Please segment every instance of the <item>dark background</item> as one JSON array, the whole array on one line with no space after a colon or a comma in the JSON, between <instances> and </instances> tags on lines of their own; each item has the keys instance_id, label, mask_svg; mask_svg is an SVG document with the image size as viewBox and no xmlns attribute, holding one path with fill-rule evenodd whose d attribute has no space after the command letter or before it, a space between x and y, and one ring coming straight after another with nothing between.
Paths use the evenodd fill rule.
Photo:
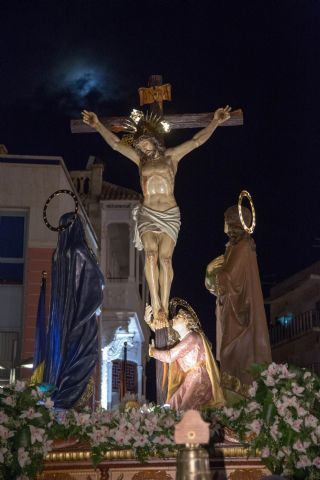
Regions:
<instances>
[{"instance_id":1,"label":"dark background","mask_svg":"<svg viewBox=\"0 0 320 480\"><path fill-rule=\"evenodd\" d=\"M244 127L220 128L206 144L182 160L176 179L176 197L182 213L182 228L174 255L175 278L171 292L188 300L199 314L209 338L214 339L214 299L203 286L206 263L224 251L223 214L225 209L236 202L240 191L245 188L252 194L257 214L257 227L254 235L263 285L266 295L269 286L319 259L316 237L320 237L319 212L319 154L320 132L319 118L320 82L320 0L267 0L193 1L189 0L89 1L2 1L0 7L0 143L4 143L11 154L62 155L69 169L84 169L89 155L99 155L105 162L105 180L131 188L140 190L138 172L135 165L111 150L97 134L71 135L70 119L79 117L82 109L94 110L101 116L127 115L138 103L137 88L146 86L149 74L162 74L164 81L172 83L173 101L164 105L167 113L207 112L227 104L244 110ZM175 145L191 136L195 129L169 133L167 145Z\"/></svg>"}]
</instances>

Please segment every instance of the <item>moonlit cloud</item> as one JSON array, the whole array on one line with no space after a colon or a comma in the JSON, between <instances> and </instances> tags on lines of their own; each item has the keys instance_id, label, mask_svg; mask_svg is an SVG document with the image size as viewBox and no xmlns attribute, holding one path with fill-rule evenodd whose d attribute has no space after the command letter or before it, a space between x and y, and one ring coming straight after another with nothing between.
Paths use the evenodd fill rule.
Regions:
<instances>
[{"instance_id":1,"label":"moonlit cloud","mask_svg":"<svg viewBox=\"0 0 320 480\"><path fill-rule=\"evenodd\" d=\"M38 85L38 89L43 97L54 100L60 110L67 114L74 114L85 108L100 110L105 109L108 104L117 100L122 96L119 87L119 83L116 79L116 75L108 64L101 59L89 58L79 55L79 58L72 57L57 61L52 65L50 74L46 78L42 78L41 84Z\"/></svg>"}]
</instances>

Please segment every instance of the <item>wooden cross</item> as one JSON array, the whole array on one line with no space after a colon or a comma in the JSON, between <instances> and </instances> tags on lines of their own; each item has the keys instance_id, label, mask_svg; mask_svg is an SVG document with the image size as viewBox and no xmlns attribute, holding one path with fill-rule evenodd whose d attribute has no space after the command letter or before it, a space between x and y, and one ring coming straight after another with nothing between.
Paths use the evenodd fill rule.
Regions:
<instances>
[{"instance_id":1,"label":"wooden cross","mask_svg":"<svg viewBox=\"0 0 320 480\"><path fill-rule=\"evenodd\" d=\"M149 80L147 89L143 87L139 89L140 103L148 97L153 96L153 102L149 101L144 101L144 103L148 103L150 111L157 114L170 124L171 129L204 128L209 124L213 117L213 112L205 113L179 114L163 115L163 100L171 100L171 86L168 84L162 85L162 76L158 75L152 75ZM108 117L99 119L101 123L110 130L116 133L124 131L124 123L129 116L129 112L127 117ZM83 123L82 119L73 119L71 122L71 129L72 133L96 133L96 130ZM235 126L243 124L243 114L241 108L231 112L230 119L220 126Z\"/></svg>"}]
</instances>

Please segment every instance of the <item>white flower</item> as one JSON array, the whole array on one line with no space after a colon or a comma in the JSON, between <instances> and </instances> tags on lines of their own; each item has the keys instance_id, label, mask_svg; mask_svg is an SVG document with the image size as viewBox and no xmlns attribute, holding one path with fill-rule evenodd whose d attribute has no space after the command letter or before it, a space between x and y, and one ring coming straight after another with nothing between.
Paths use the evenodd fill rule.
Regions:
<instances>
[{"instance_id":1,"label":"white flower","mask_svg":"<svg viewBox=\"0 0 320 480\"><path fill-rule=\"evenodd\" d=\"M307 412L303 407L299 406L297 409L297 413L299 417L305 416L307 413Z\"/></svg>"},{"instance_id":2,"label":"white flower","mask_svg":"<svg viewBox=\"0 0 320 480\"><path fill-rule=\"evenodd\" d=\"M271 375L267 375L266 381L265 379L264 381L265 385L270 386L274 386L276 383L274 379Z\"/></svg>"},{"instance_id":3,"label":"white flower","mask_svg":"<svg viewBox=\"0 0 320 480\"><path fill-rule=\"evenodd\" d=\"M269 457L270 453L270 449L267 447L263 447L261 451L261 456L262 458L266 458Z\"/></svg>"},{"instance_id":4,"label":"white flower","mask_svg":"<svg viewBox=\"0 0 320 480\"><path fill-rule=\"evenodd\" d=\"M5 423L7 423L9 419L9 417L5 414L3 410L0 410L0 424Z\"/></svg>"},{"instance_id":5,"label":"white flower","mask_svg":"<svg viewBox=\"0 0 320 480\"><path fill-rule=\"evenodd\" d=\"M298 396L302 396L302 392L306 389L305 388L300 386L295 383L292 383L292 392L296 395Z\"/></svg>"},{"instance_id":6,"label":"white flower","mask_svg":"<svg viewBox=\"0 0 320 480\"><path fill-rule=\"evenodd\" d=\"M277 439L280 438L281 438L282 434L279 432L278 427L278 423L274 423L270 429L270 434L275 441L279 440Z\"/></svg>"},{"instance_id":7,"label":"white flower","mask_svg":"<svg viewBox=\"0 0 320 480\"><path fill-rule=\"evenodd\" d=\"M248 430L258 435L260 433L263 422L261 420L257 420L257 419L253 421L247 426Z\"/></svg>"},{"instance_id":8,"label":"white flower","mask_svg":"<svg viewBox=\"0 0 320 480\"><path fill-rule=\"evenodd\" d=\"M139 435L136 439L136 440L133 445L135 447L141 447L145 446L148 442L148 436L145 434L141 435Z\"/></svg>"},{"instance_id":9,"label":"white flower","mask_svg":"<svg viewBox=\"0 0 320 480\"><path fill-rule=\"evenodd\" d=\"M27 410L22 412L22 415L21 413L20 418L25 418L32 419L42 417L42 414L38 412L37 413L33 407L31 407Z\"/></svg>"},{"instance_id":10,"label":"white flower","mask_svg":"<svg viewBox=\"0 0 320 480\"><path fill-rule=\"evenodd\" d=\"M30 458L29 457L29 453L25 450L26 449L22 447L18 449L18 461L22 469L24 466L30 464L31 462Z\"/></svg>"},{"instance_id":11,"label":"white flower","mask_svg":"<svg viewBox=\"0 0 320 480\"><path fill-rule=\"evenodd\" d=\"M304 418L304 422L306 427L310 427L314 428L317 427L318 423L318 421L316 417L310 414Z\"/></svg>"},{"instance_id":12,"label":"white flower","mask_svg":"<svg viewBox=\"0 0 320 480\"><path fill-rule=\"evenodd\" d=\"M257 392L258 385L256 381L253 381L252 385L251 386L248 391L248 393L250 397L254 397L256 394L256 390Z\"/></svg>"},{"instance_id":13,"label":"white flower","mask_svg":"<svg viewBox=\"0 0 320 480\"><path fill-rule=\"evenodd\" d=\"M14 396L9 396L4 398L3 397L2 402L9 406L15 406L16 402L16 400Z\"/></svg>"},{"instance_id":14,"label":"white flower","mask_svg":"<svg viewBox=\"0 0 320 480\"><path fill-rule=\"evenodd\" d=\"M14 386L14 390L18 392L21 392L25 390L26 388L26 382L17 380Z\"/></svg>"},{"instance_id":15,"label":"white flower","mask_svg":"<svg viewBox=\"0 0 320 480\"><path fill-rule=\"evenodd\" d=\"M166 445L173 444L173 443L169 438L162 434L160 435L155 437L153 440L154 443L162 445Z\"/></svg>"},{"instance_id":16,"label":"white flower","mask_svg":"<svg viewBox=\"0 0 320 480\"><path fill-rule=\"evenodd\" d=\"M306 371L303 376L304 381L305 380L310 377L311 377L311 372L310 371Z\"/></svg>"},{"instance_id":17,"label":"white flower","mask_svg":"<svg viewBox=\"0 0 320 480\"><path fill-rule=\"evenodd\" d=\"M282 449L286 456L290 456L290 455L292 452L291 448L289 447L284 446L283 448L282 446Z\"/></svg>"},{"instance_id":18,"label":"white flower","mask_svg":"<svg viewBox=\"0 0 320 480\"><path fill-rule=\"evenodd\" d=\"M5 427L2 425L0 425L0 439L6 440L14 435L14 432L9 430L9 428Z\"/></svg>"},{"instance_id":19,"label":"white flower","mask_svg":"<svg viewBox=\"0 0 320 480\"><path fill-rule=\"evenodd\" d=\"M54 407L54 403L49 396L48 398L47 396L46 400L45 400L43 405L48 409L52 409Z\"/></svg>"},{"instance_id":20,"label":"white flower","mask_svg":"<svg viewBox=\"0 0 320 480\"><path fill-rule=\"evenodd\" d=\"M33 425L29 425L29 427L31 435L31 443L33 444L37 441L41 443L44 441L45 435L45 430L41 428L34 427Z\"/></svg>"},{"instance_id":21,"label":"white flower","mask_svg":"<svg viewBox=\"0 0 320 480\"><path fill-rule=\"evenodd\" d=\"M225 407L224 408L223 410L225 414L230 420L237 420L235 419L239 418L241 411L233 408L229 408Z\"/></svg>"},{"instance_id":22,"label":"white flower","mask_svg":"<svg viewBox=\"0 0 320 480\"><path fill-rule=\"evenodd\" d=\"M304 468L308 467L312 465L311 461L306 455L302 455L301 457L300 455L298 462L296 464L297 467L300 468Z\"/></svg>"},{"instance_id":23,"label":"white flower","mask_svg":"<svg viewBox=\"0 0 320 480\"><path fill-rule=\"evenodd\" d=\"M303 420L302 419L298 419L292 420L294 419L289 420L288 418L288 423L294 431L295 431L299 433L301 429L301 425L303 422Z\"/></svg>"},{"instance_id":24,"label":"white flower","mask_svg":"<svg viewBox=\"0 0 320 480\"><path fill-rule=\"evenodd\" d=\"M9 450L6 448L0 448L0 464L3 464L4 462L4 457L5 453Z\"/></svg>"},{"instance_id":25,"label":"white flower","mask_svg":"<svg viewBox=\"0 0 320 480\"><path fill-rule=\"evenodd\" d=\"M248 412L252 412L256 410L260 411L261 409L262 411L262 406L258 403L254 401L252 401L247 404L247 408Z\"/></svg>"},{"instance_id":26,"label":"white flower","mask_svg":"<svg viewBox=\"0 0 320 480\"><path fill-rule=\"evenodd\" d=\"M319 456L315 458L314 459L312 463L315 467L316 465L316 468L320 469L320 456Z\"/></svg>"},{"instance_id":27,"label":"white flower","mask_svg":"<svg viewBox=\"0 0 320 480\"><path fill-rule=\"evenodd\" d=\"M297 440L293 445L293 449L301 453L306 453L307 448L310 446L310 442L302 442L301 440Z\"/></svg>"}]
</instances>

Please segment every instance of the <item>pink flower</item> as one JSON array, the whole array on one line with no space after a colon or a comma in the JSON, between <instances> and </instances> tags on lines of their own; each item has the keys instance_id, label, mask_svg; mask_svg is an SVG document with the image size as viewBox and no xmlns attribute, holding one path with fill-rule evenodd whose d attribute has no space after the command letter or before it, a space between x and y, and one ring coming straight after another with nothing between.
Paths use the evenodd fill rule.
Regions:
<instances>
[{"instance_id":1,"label":"pink flower","mask_svg":"<svg viewBox=\"0 0 320 480\"><path fill-rule=\"evenodd\" d=\"M5 423L7 423L9 419L9 417L3 412L5 411L0 410L0 424Z\"/></svg>"},{"instance_id":2,"label":"pink flower","mask_svg":"<svg viewBox=\"0 0 320 480\"><path fill-rule=\"evenodd\" d=\"M42 414L38 412L37 413L33 407L30 407L28 410L24 411L23 412L20 416L20 418L25 418L32 419L42 417Z\"/></svg>"},{"instance_id":3,"label":"pink flower","mask_svg":"<svg viewBox=\"0 0 320 480\"><path fill-rule=\"evenodd\" d=\"M262 447L261 453L261 457L264 458L269 457L270 453L270 451L268 447L264 447L263 449Z\"/></svg>"},{"instance_id":4,"label":"pink flower","mask_svg":"<svg viewBox=\"0 0 320 480\"><path fill-rule=\"evenodd\" d=\"M262 425L263 422L261 420L257 420L257 419L253 421L248 425L249 431L256 433L258 435L260 433Z\"/></svg>"},{"instance_id":5,"label":"pink flower","mask_svg":"<svg viewBox=\"0 0 320 480\"><path fill-rule=\"evenodd\" d=\"M16 402L16 400L14 396L9 396L4 398L3 397L2 402L9 406L15 406Z\"/></svg>"},{"instance_id":6,"label":"pink flower","mask_svg":"<svg viewBox=\"0 0 320 480\"><path fill-rule=\"evenodd\" d=\"M141 433L137 438L133 445L135 446L133 447L141 447L145 446L148 442L148 436L145 434L141 435Z\"/></svg>"},{"instance_id":7,"label":"pink flower","mask_svg":"<svg viewBox=\"0 0 320 480\"><path fill-rule=\"evenodd\" d=\"M14 387L15 391L20 392L24 391L26 387L26 383L23 381L21 381L17 380Z\"/></svg>"},{"instance_id":8,"label":"pink flower","mask_svg":"<svg viewBox=\"0 0 320 480\"><path fill-rule=\"evenodd\" d=\"M44 406L48 409L52 409L54 407L54 403L51 399L50 397L47 397L44 403Z\"/></svg>"},{"instance_id":9,"label":"pink flower","mask_svg":"<svg viewBox=\"0 0 320 480\"><path fill-rule=\"evenodd\" d=\"M24 466L30 464L31 462L28 452L22 447L18 449L18 461L22 469Z\"/></svg>"},{"instance_id":10,"label":"pink flower","mask_svg":"<svg viewBox=\"0 0 320 480\"><path fill-rule=\"evenodd\" d=\"M296 395L298 396L302 396L302 392L306 389L303 387L299 386L295 383L292 383L292 392Z\"/></svg>"},{"instance_id":11,"label":"pink flower","mask_svg":"<svg viewBox=\"0 0 320 480\"><path fill-rule=\"evenodd\" d=\"M103 430L99 430L95 429L92 433L89 433L89 437L90 437L94 445L97 445L106 441L106 437Z\"/></svg>"},{"instance_id":12,"label":"pink flower","mask_svg":"<svg viewBox=\"0 0 320 480\"><path fill-rule=\"evenodd\" d=\"M3 426L4 425L0 425L0 438L5 440L13 436L14 434L14 432L9 430L8 428Z\"/></svg>"},{"instance_id":13,"label":"pink flower","mask_svg":"<svg viewBox=\"0 0 320 480\"><path fill-rule=\"evenodd\" d=\"M293 449L294 449L301 453L306 453L307 448L310 446L310 442L302 442L301 440L297 440L293 445Z\"/></svg>"},{"instance_id":14,"label":"pink flower","mask_svg":"<svg viewBox=\"0 0 320 480\"><path fill-rule=\"evenodd\" d=\"M275 441L277 441L280 437L281 439L282 434L279 432L278 427L278 423L274 423L270 429L270 434Z\"/></svg>"},{"instance_id":15,"label":"pink flower","mask_svg":"<svg viewBox=\"0 0 320 480\"><path fill-rule=\"evenodd\" d=\"M291 427L294 431L299 432L300 432L301 428L301 424L303 423L303 420L301 419L292 420L294 419L288 419L287 422Z\"/></svg>"},{"instance_id":16,"label":"pink flower","mask_svg":"<svg viewBox=\"0 0 320 480\"><path fill-rule=\"evenodd\" d=\"M309 415L305 417L304 422L306 427L310 427L314 428L317 427L318 423L318 421L316 417L312 415Z\"/></svg>"},{"instance_id":17,"label":"pink flower","mask_svg":"<svg viewBox=\"0 0 320 480\"><path fill-rule=\"evenodd\" d=\"M41 443L44 441L45 430L41 428L37 428L32 425L29 425L29 427L31 435L31 443L33 444L37 441Z\"/></svg>"},{"instance_id":18,"label":"pink flower","mask_svg":"<svg viewBox=\"0 0 320 480\"><path fill-rule=\"evenodd\" d=\"M229 417L230 420L236 420L240 415L241 411L233 408L230 408L224 407L224 412L227 417Z\"/></svg>"},{"instance_id":19,"label":"pink flower","mask_svg":"<svg viewBox=\"0 0 320 480\"><path fill-rule=\"evenodd\" d=\"M291 456L289 455L293 452L292 451L290 447L284 447L286 446L282 447L282 449L286 456Z\"/></svg>"},{"instance_id":20,"label":"pink flower","mask_svg":"<svg viewBox=\"0 0 320 480\"><path fill-rule=\"evenodd\" d=\"M315 458L314 458L313 462L312 462L315 467L319 469L320 469L320 456L319 456Z\"/></svg>"},{"instance_id":21,"label":"pink flower","mask_svg":"<svg viewBox=\"0 0 320 480\"><path fill-rule=\"evenodd\" d=\"M251 412L257 410L262 410L262 408L260 404L254 401L250 401L252 402L249 402L247 406L248 412Z\"/></svg>"},{"instance_id":22,"label":"pink flower","mask_svg":"<svg viewBox=\"0 0 320 480\"><path fill-rule=\"evenodd\" d=\"M164 435L162 434L154 438L153 442L157 444L164 445L168 445L172 443L170 439L169 439Z\"/></svg>"},{"instance_id":23,"label":"pink flower","mask_svg":"<svg viewBox=\"0 0 320 480\"><path fill-rule=\"evenodd\" d=\"M302 455L301 457L300 455L298 462L296 464L297 467L300 468L304 468L308 467L312 465L311 461L306 455Z\"/></svg>"},{"instance_id":24,"label":"pink flower","mask_svg":"<svg viewBox=\"0 0 320 480\"><path fill-rule=\"evenodd\" d=\"M305 416L307 413L307 412L304 408L300 406L300 407L297 408L297 413L299 417Z\"/></svg>"},{"instance_id":25,"label":"pink flower","mask_svg":"<svg viewBox=\"0 0 320 480\"><path fill-rule=\"evenodd\" d=\"M0 448L0 464L3 464L4 462L4 454L9 450L6 448Z\"/></svg>"},{"instance_id":26,"label":"pink flower","mask_svg":"<svg viewBox=\"0 0 320 480\"><path fill-rule=\"evenodd\" d=\"M269 375L268 374L266 380L264 380L265 385L270 386L274 386L276 383L273 377Z\"/></svg>"},{"instance_id":27,"label":"pink flower","mask_svg":"<svg viewBox=\"0 0 320 480\"><path fill-rule=\"evenodd\" d=\"M256 381L253 381L252 385L251 386L248 391L248 393L250 397L254 397L256 394L256 390L257 392L258 385Z\"/></svg>"}]
</instances>

